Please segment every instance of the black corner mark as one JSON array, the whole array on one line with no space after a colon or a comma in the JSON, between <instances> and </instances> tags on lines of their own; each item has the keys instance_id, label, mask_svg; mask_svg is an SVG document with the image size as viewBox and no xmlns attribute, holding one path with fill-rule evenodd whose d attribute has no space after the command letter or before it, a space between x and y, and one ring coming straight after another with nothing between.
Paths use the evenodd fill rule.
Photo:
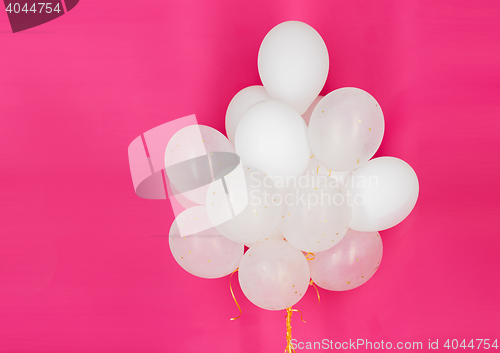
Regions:
<instances>
[{"instance_id":1,"label":"black corner mark","mask_svg":"<svg viewBox=\"0 0 500 353\"><path fill-rule=\"evenodd\" d=\"M47 0L4 0L5 7L13 33L19 32L27 29L32 28L53 20L63 15L74 8L78 4L79 0L48 0L49 2L44 2Z\"/></svg>"}]
</instances>

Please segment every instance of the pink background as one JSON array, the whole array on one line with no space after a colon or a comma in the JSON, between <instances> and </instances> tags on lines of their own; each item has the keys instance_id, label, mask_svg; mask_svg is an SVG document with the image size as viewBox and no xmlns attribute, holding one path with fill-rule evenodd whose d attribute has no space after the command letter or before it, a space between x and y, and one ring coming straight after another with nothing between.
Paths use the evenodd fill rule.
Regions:
<instances>
[{"instance_id":1,"label":"pink background","mask_svg":"<svg viewBox=\"0 0 500 353\"><path fill-rule=\"evenodd\" d=\"M369 91L380 103L386 116L386 134L378 155L393 155L411 163L420 178L421 194L415 210L403 224L382 233L385 255L379 271L367 284L351 292L321 292L320 306L312 289L296 307L303 312L307 325L293 317L293 337L300 341L366 339L374 341L423 341L448 339L499 338L499 217L500 41L500 3L493 1L244 1L118 1L84 0L68 14L42 26L13 35L3 9L0 16L0 352L282 352L285 347L285 312L266 312L247 302L233 277L233 284L244 314L238 321L228 319L239 314L230 294L228 279L205 280L189 275L178 266L169 252L166 235L173 218L169 202L143 200L134 194L127 158L127 145L140 134L167 121L195 113L199 122L224 131L225 108L236 91L259 82L256 62L260 41L273 26L285 20L301 20L313 26L323 37L330 51L330 74L323 94L343 86L355 86Z\"/></svg>"}]
</instances>

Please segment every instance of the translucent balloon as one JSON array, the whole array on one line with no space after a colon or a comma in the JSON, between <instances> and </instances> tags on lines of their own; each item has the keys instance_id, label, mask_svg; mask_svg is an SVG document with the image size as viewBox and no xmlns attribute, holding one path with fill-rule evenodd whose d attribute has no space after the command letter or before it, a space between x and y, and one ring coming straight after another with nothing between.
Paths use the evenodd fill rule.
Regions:
<instances>
[{"instance_id":1,"label":"translucent balloon","mask_svg":"<svg viewBox=\"0 0 500 353\"><path fill-rule=\"evenodd\" d=\"M331 177L339 183L339 185L347 185L350 177L353 171L333 171L321 164L315 156L312 156L309 163L304 176L311 175L322 175Z\"/></svg>"},{"instance_id":2,"label":"translucent balloon","mask_svg":"<svg viewBox=\"0 0 500 353\"><path fill-rule=\"evenodd\" d=\"M243 164L255 167L272 177L277 185L286 183L287 178L302 176L309 162L310 149L307 137L307 127L302 117L291 107L285 103L274 100L266 100L253 105L243 116L237 128L235 142L236 152L240 157Z\"/></svg>"},{"instance_id":3,"label":"translucent balloon","mask_svg":"<svg viewBox=\"0 0 500 353\"><path fill-rule=\"evenodd\" d=\"M260 47L258 57L258 69L262 83L272 98L286 102L295 108L300 114L304 114L310 105L318 95L326 82L329 68L329 60L327 48L321 36L310 26L304 23L296 21L288 21L275 26L265 37Z\"/></svg>"},{"instance_id":4,"label":"translucent balloon","mask_svg":"<svg viewBox=\"0 0 500 353\"><path fill-rule=\"evenodd\" d=\"M309 125L309 122L313 111L316 106L323 97L324 96L318 96L312 103L306 111L302 116L307 125Z\"/></svg>"},{"instance_id":5,"label":"translucent balloon","mask_svg":"<svg viewBox=\"0 0 500 353\"><path fill-rule=\"evenodd\" d=\"M184 210L195 206L200 206L199 204L195 203L189 199L184 196L183 194L178 192L169 180L170 191L179 204Z\"/></svg>"},{"instance_id":6,"label":"translucent balloon","mask_svg":"<svg viewBox=\"0 0 500 353\"><path fill-rule=\"evenodd\" d=\"M280 229L279 224L275 227L275 229L263 240L265 241L270 239L279 240L284 240L284 237ZM263 241L257 241L253 243L245 243L245 247L246 246L249 248L256 244Z\"/></svg>"},{"instance_id":7,"label":"translucent balloon","mask_svg":"<svg viewBox=\"0 0 500 353\"><path fill-rule=\"evenodd\" d=\"M382 111L378 103L369 93L357 88L348 87L335 90L327 95L321 100L313 111L309 125L309 137L312 150L319 161L331 170L340 171L349 171L361 166L373 156L381 144L384 132L384 120Z\"/></svg>"},{"instance_id":8,"label":"translucent balloon","mask_svg":"<svg viewBox=\"0 0 500 353\"><path fill-rule=\"evenodd\" d=\"M302 185L289 189L283 198L282 213L280 221L280 228L286 240L294 247L306 252L314 252L325 251L338 243L346 233L351 219L351 207L348 202L345 186L340 185L329 177L316 175L300 180Z\"/></svg>"},{"instance_id":9,"label":"translucent balloon","mask_svg":"<svg viewBox=\"0 0 500 353\"><path fill-rule=\"evenodd\" d=\"M282 240L267 240L253 246L246 252L241 261L239 267L239 282L242 290L246 297L254 304L261 308L268 310L280 310L285 309L297 303L304 295L309 286L310 272L308 262L302 252L296 249L286 241Z\"/></svg>"},{"instance_id":10,"label":"translucent balloon","mask_svg":"<svg viewBox=\"0 0 500 353\"><path fill-rule=\"evenodd\" d=\"M382 257L383 249L381 237L377 232L362 233L350 229L342 240L335 246L327 251L315 253L315 258L309 262L312 280L320 287L328 290L337 291L343 291L353 289L363 284L371 278L379 267Z\"/></svg>"},{"instance_id":11,"label":"translucent balloon","mask_svg":"<svg viewBox=\"0 0 500 353\"><path fill-rule=\"evenodd\" d=\"M355 171L349 181L348 187L351 195L353 214L350 228L360 231L371 231L384 230L395 226L407 217L415 205L418 197L419 189L419 182L416 174L409 164L400 159L392 157L382 157L373 159Z\"/></svg>"},{"instance_id":12,"label":"translucent balloon","mask_svg":"<svg viewBox=\"0 0 500 353\"><path fill-rule=\"evenodd\" d=\"M271 98L263 86L256 85L244 88L235 95L230 102L226 112L225 125L228 138L234 146L236 129L239 122L244 113L254 104Z\"/></svg>"},{"instance_id":13,"label":"translucent balloon","mask_svg":"<svg viewBox=\"0 0 500 353\"><path fill-rule=\"evenodd\" d=\"M203 278L217 278L225 276L233 272L238 266L244 252L244 248L243 244L233 242L224 237L213 228L198 232L197 222L207 222L208 218L205 206L197 206L188 209L179 214L172 224L169 235L169 241L170 249L174 258L181 267L188 272L196 276ZM192 234L187 236L181 236L181 233L186 234Z\"/></svg>"},{"instance_id":14,"label":"translucent balloon","mask_svg":"<svg viewBox=\"0 0 500 353\"><path fill-rule=\"evenodd\" d=\"M169 141L165 153L165 165L167 175L172 186L176 190L189 200L201 205L205 204L206 195L208 184L211 180L211 171L209 167L208 158L203 157L215 152L235 152L234 148L228 139L220 132L210 127L202 125L190 125L176 132ZM180 173L172 167L184 163L192 163L192 167L185 169ZM201 168L202 165L206 165L206 168ZM206 163L201 163L201 159Z\"/></svg>"},{"instance_id":15,"label":"translucent balloon","mask_svg":"<svg viewBox=\"0 0 500 353\"><path fill-rule=\"evenodd\" d=\"M209 218L219 232L230 240L241 243L251 243L263 240L271 234L278 224L279 212L279 204L275 203L272 198L277 193L271 178L266 176L256 168L244 166L241 172L237 169L231 172L224 178L226 186L222 186L217 183L212 183L208 189L206 202Z\"/></svg>"}]
</instances>

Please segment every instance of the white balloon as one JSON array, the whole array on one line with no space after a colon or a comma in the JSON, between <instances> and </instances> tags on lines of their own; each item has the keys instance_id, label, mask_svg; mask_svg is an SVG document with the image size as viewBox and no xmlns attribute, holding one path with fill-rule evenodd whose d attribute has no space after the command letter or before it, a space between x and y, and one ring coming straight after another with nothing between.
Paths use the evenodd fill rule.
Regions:
<instances>
[{"instance_id":1,"label":"white balloon","mask_svg":"<svg viewBox=\"0 0 500 353\"><path fill-rule=\"evenodd\" d=\"M329 68L329 59L327 47L318 32L308 25L297 21L288 21L277 25L266 35L260 47L258 57L258 68L261 81L271 97L286 102L295 108L300 114L304 114L310 105L318 95L326 82Z\"/></svg>"},{"instance_id":2,"label":"white balloon","mask_svg":"<svg viewBox=\"0 0 500 353\"><path fill-rule=\"evenodd\" d=\"M197 206L187 209L179 214L172 224L169 234L169 241L170 249L174 258L181 267L188 272L196 276L203 278L219 278L227 275L233 272L238 266L244 252L244 248L243 244L239 244L231 241L224 237L213 228L206 229L200 232L197 223L206 223L208 218L205 206ZM181 236L184 234L192 234L187 236Z\"/></svg>"},{"instance_id":3,"label":"white balloon","mask_svg":"<svg viewBox=\"0 0 500 353\"><path fill-rule=\"evenodd\" d=\"M382 240L378 232L358 232L350 229L340 243L327 251L316 253L314 259L309 262L312 280L320 287L328 290L337 291L344 291L356 288L367 282L375 273L379 267L382 258L383 250Z\"/></svg>"},{"instance_id":4,"label":"white balloon","mask_svg":"<svg viewBox=\"0 0 500 353\"><path fill-rule=\"evenodd\" d=\"M200 206L199 204L195 203L189 199L187 198L182 194L177 191L170 181L169 180L170 192L169 197L173 196L178 203L182 208L184 210L196 206Z\"/></svg>"},{"instance_id":5,"label":"white balloon","mask_svg":"<svg viewBox=\"0 0 500 353\"><path fill-rule=\"evenodd\" d=\"M319 102L323 97L324 96L318 96L312 103L306 111L302 116L307 125L309 125L309 123L312 113Z\"/></svg>"},{"instance_id":6,"label":"white balloon","mask_svg":"<svg viewBox=\"0 0 500 353\"><path fill-rule=\"evenodd\" d=\"M275 100L266 100L253 105L243 116L237 128L235 142L236 151L244 165L256 167L274 179L277 186L284 184L289 177L298 177L303 174L309 162L310 149L307 137L307 127L302 117L291 107L285 103Z\"/></svg>"},{"instance_id":7,"label":"white balloon","mask_svg":"<svg viewBox=\"0 0 500 353\"><path fill-rule=\"evenodd\" d=\"M419 183L416 174L409 164L400 159L392 157L380 157L369 161L363 166L354 171L348 185L352 207L352 220L349 227L355 230L365 232L383 230L393 227L406 218L412 210L416 203L419 191Z\"/></svg>"},{"instance_id":8,"label":"white balloon","mask_svg":"<svg viewBox=\"0 0 500 353\"><path fill-rule=\"evenodd\" d=\"M302 178L296 188L289 189L283 198L282 213L280 221L280 228L287 241L297 249L307 252L318 252L327 250L337 244L347 232L351 218L351 207L348 201L348 196L345 187L329 177L316 175Z\"/></svg>"},{"instance_id":9,"label":"white balloon","mask_svg":"<svg viewBox=\"0 0 500 353\"><path fill-rule=\"evenodd\" d=\"M206 194L208 185L205 181L211 181L211 171L207 168L199 168L200 163L194 162L192 168L187 169L183 172L174 171L172 167L186 161L193 161L198 157L203 157L215 152L235 152L234 148L228 139L220 132L210 127L202 125L191 125L181 129L172 136L167 145L165 152L165 164L167 176L174 190L178 190L181 195L189 200L201 205L205 205ZM196 184L197 188L191 188L189 184Z\"/></svg>"},{"instance_id":10,"label":"white balloon","mask_svg":"<svg viewBox=\"0 0 500 353\"><path fill-rule=\"evenodd\" d=\"M239 122L244 113L254 104L271 98L263 86L257 85L253 85L245 88L239 91L232 99L227 108L225 121L226 133L230 141L234 145L236 129Z\"/></svg>"},{"instance_id":11,"label":"white balloon","mask_svg":"<svg viewBox=\"0 0 500 353\"><path fill-rule=\"evenodd\" d=\"M346 87L334 91L325 96L318 104L312 114L309 124L309 137L312 150L318 160L328 168L337 171L348 171L359 167L365 163L375 154L381 143L384 132L384 120L382 111L378 103L369 93L357 88Z\"/></svg>"},{"instance_id":12,"label":"white balloon","mask_svg":"<svg viewBox=\"0 0 500 353\"><path fill-rule=\"evenodd\" d=\"M218 182L213 183L208 187L206 203L209 217L212 223L221 234L233 241L240 243L251 243L264 240L271 234L278 224L279 212L279 204L273 201L272 197L277 193L271 178L266 176L256 168L243 166L241 170L237 168L224 177L225 186Z\"/></svg>"},{"instance_id":13,"label":"white balloon","mask_svg":"<svg viewBox=\"0 0 500 353\"><path fill-rule=\"evenodd\" d=\"M277 225L273 231L263 240L265 241L270 239L279 240L284 240L284 237L280 229L279 224L277 224ZM244 245L248 247L249 248L263 241L257 241L253 243L245 243Z\"/></svg>"},{"instance_id":14,"label":"white balloon","mask_svg":"<svg viewBox=\"0 0 500 353\"><path fill-rule=\"evenodd\" d=\"M292 306L298 302L304 295L309 286L310 274L308 262L302 252L296 249L286 241L282 240L268 240L252 246L244 255L239 266L239 273L238 277L241 288L246 297L254 304L259 307L268 310L282 310Z\"/></svg>"}]
</instances>

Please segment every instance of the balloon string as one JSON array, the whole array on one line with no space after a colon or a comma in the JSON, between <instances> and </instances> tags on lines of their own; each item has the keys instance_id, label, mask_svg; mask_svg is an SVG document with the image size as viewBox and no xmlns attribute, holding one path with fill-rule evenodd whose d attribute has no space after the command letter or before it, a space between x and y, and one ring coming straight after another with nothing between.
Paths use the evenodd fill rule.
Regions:
<instances>
[{"instance_id":1,"label":"balloon string","mask_svg":"<svg viewBox=\"0 0 500 353\"><path fill-rule=\"evenodd\" d=\"M310 252L307 252L305 256L307 260L314 260L315 258L315 254ZM309 256L312 256L312 258L307 257Z\"/></svg>"},{"instance_id":2,"label":"balloon string","mask_svg":"<svg viewBox=\"0 0 500 353\"><path fill-rule=\"evenodd\" d=\"M309 285L312 285L315 289L317 293L318 301L318 306L320 303L320 295L317 287L313 281L312 278L309 283Z\"/></svg>"},{"instance_id":3,"label":"balloon string","mask_svg":"<svg viewBox=\"0 0 500 353\"><path fill-rule=\"evenodd\" d=\"M293 313L293 309L290 307L286 309L287 313L286 320L286 324L287 332L286 337L287 341L287 345L285 349L285 353L295 353L295 350L294 350L291 342L292 338L292 333L291 318Z\"/></svg>"},{"instance_id":4,"label":"balloon string","mask_svg":"<svg viewBox=\"0 0 500 353\"><path fill-rule=\"evenodd\" d=\"M232 277L234 274L234 273L238 271L238 268L232 272L230 276L230 279L229 283L230 291L234 301L236 304L239 310L240 314L239 316L232 318L230 318L231 321L235 320L241 317L242 313L242 311L239 304L238 303L235 297L234 293L232 289L231 282Z\"/></svg>"},{"instance_id":5,"label":"balloon string","mask_svg":"<svg viewBox=\"0 0 500 353\"><path fill-rule=\"evenodd\" d=\"M306 322L307 321L303 320L303 316L301 311L297 309L292 309L293 312L297 312L300 313L301 317L301 322L302 320L305 324Z\"/></svg>"},{"instance_id":6,"label":"balloon string","mask_svg":"<svg viewBox=\"0 0 500 353\"><path fill-rule=\"evenodd\" d=\"M289 308L286 308L287 313L286 318L286 324L287 332L286 337L287 341L287 345L285 349L285 353L295 353L295 351L291 342L292 338L292 332L291 319L293 312L299 312L301 315L301 320L305 323L307 323L303 320L302 315L302 314L299 310L295 309L292 309L292 307L287 307Z\"/></svg>"}]
</instances>

